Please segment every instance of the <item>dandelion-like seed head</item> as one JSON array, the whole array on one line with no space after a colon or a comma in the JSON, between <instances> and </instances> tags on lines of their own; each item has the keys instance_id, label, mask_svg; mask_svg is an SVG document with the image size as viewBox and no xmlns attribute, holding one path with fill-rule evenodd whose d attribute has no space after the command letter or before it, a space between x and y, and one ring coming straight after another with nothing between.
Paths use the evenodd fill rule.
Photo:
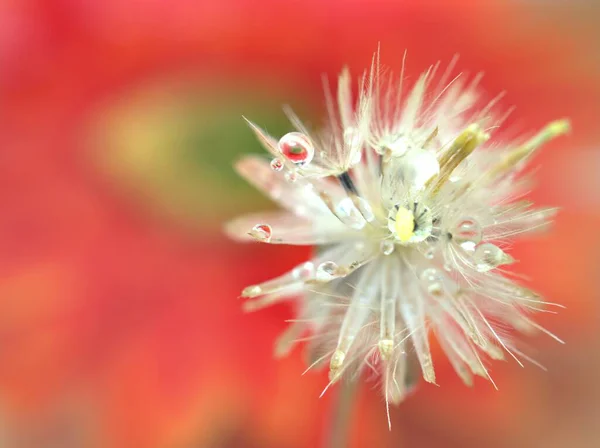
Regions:
<instances>
[{"instance_id":1,"label":"dandelion-like seed head","mask_svg":"<svg viewBox=\"0 0 600 448\"><path fill-rule=\"evenodd\" d=\"M540 330L552 335L529 318L532 311L541 311L552 305L512 279L503 267L515 261L507 252L511 238L546 227L556 210L536 207L523 199L530 185L523 169L545 142L569 130L566 120L555 121L528 139L506 143L492 137L507 116L494 113L499 96L479 109L478 76L470 80L460 75L450 80L455 59L441 75L437 64L420 76L405 95L403 70L399 77L381 72L377 54L370 72L362 76L357 101L353 99L349 72L345 69L338 80L337 101L326 87L328 123L320 132L309 131L291 111L286 111L296 129L277 140L251 122L247 122L272 157L270 162L254 155L242 158L235 166L241 175L281 206L282 210L241 217L228 224L227 232L235 238L275 244L310 245L316 247L313 258L279 277L243 290L246 310L256 310L289 298L297 301L298 314L276 344L276 355L286 355L298 341L306 341L309 368L329 363L330 385L349 372L371 369L381 377L386 403L397 403L413 388L419 367L425 381L436 383L429 338L433 334L463 382L471 386L474 374L492 380L486 366L487 359L531 359L517 348L511 330L528 333Z\"/></svg>"}]
</instances>

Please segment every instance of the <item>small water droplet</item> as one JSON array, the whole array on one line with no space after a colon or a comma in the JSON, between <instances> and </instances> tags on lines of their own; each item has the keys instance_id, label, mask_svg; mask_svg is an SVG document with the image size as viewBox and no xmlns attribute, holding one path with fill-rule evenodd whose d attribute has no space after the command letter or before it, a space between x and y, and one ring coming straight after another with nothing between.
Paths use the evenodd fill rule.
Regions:
<instances>
[{"instance_id":1,"label":"small water droplet","mask_svg":"<svg viewBox=\"0 0 600 448\"><path fill-rule=\"evenodd\" d=\"M320 282L328 282L337 278L340 276L338 266L335 262L329 261L320 264L317 268L316 273L316 280Z\"/></svg>"},{"instance_id":2,"label":"small water droplet","mask_svg":"<svg viewBox=\"0 0 600 448\"><path fill-rule=\"evenodd\" d=\"M389 255L393 253L395 248L395 244L392 241L388 240L383 240L380 244L380 249L381 253L385 255Z\"/></svg>"},{"instance_id":3,"label":"small water droplet","mask_svg":"<svg viewBox=\"0 0 600 448\"><path fill-rule=\"evenodd\" d=\"M283 162L279 159L278 158L274 158L270 163L270 166L273 171L277 171L277 172L282 170L284 166Z\"/></svg>"},{"instance_id":4,"label":"small water droplet","mask_svg":"<svg viewBox=\"0 0 600 448\"><path fill-rule=\"evenodd\" d=\"M481 243L482 235L482 229L479 223L474 219L470 217L463 217L455 225L450 232L454 241L462 248L467 251L474 251L477 244Z\"/></svg>"},{"instance_id":5,"label":"small water droplet","mask_svg":"<svg viewBox=\"0 0 600 448\"><path fill-rule=\"evenodd\" d=\"M443 278L441 274L437 269L433 268L426 268L421 274L420 279L421 283L426 291L430 294L436 296L442 295L444 290Z\"/></svg>"},{"instance_id":6,"label":"small water droplet","mask_svg":"<svg viewBox=\"0 0 600 448\"><path fill-rule=\"evenodd\" d=\"M291 132L285 135L278 141L278 148L281 154L293 163L297 165L304 165L311 162L315 153L313 145L307 136L298 132Z\"/></svg>"},{"instance_id":7,"label":"small water droplet","mask_svg":"<svg viewBox=\"0 0 600 448\"><path fill-rule=\"evenodd\" d=\"M256 239L257 241L266 242L266 243L270 242L272 234L272 229L270 225L266 224L258 224L253 227L249 233L249 235Z\"/></svg>"},{"instance_id":8,"label":"small water droplet","mask_svg":"<svg viewBox=\"0 0 600 448\"><path fill-rule=\"evenodd\" d=\"M514 260L498 247L490 243L484 243L477 246L473 254L472 260L475 265L476 270L479 272L487 272L501 265L510 263Z\"/></svg>"},{"instance_id":9,"label":"small water droplet","mask_svg":"<svg viewBox=\"0 0 600 448\"><path fill-rule=\"evenodd\" d=\"M287 182L292 183L296 182L298 178L297 173L294 171L289 171L285 173L284 177Z\"/></svg>"},{"instance_id":10,"label":"small water droplet","mask_svg":"<svg viewBox=\"0 0 600 448\"><path fill-rule=\"evenodd\" d=\"M292 272L293 277L298 280L308 280L314 276L314 264L311 262L306 262L294 268Z\"/></svg>"},{"instance_id":11,"label":"small water droplet","mask_svg":"<svg viewBox=\"0 0 600 448\"><path fill-rule=\"evenodd\" d=\"M435 256L436 251L435 247L429 247L425 252L424 254L427 259L432 260Z\"/></svg>"}]
</instances>

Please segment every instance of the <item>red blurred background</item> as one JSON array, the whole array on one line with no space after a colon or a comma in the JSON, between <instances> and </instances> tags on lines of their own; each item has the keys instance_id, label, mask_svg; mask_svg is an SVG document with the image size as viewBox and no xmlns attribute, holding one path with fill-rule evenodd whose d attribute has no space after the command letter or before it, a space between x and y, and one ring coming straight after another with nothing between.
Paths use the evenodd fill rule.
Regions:
<instances>
[{"instance_id":1,"label":"red blurred background","mask_svg":"<svg viewBox=\"0 0 600 448\"><path fill-rule=\"evenodd\" d=\"M437 359L441 388L424 385L392 414L392 431L388 432L384 404L374 384L364 382L351 426L351 447L596 447L600 442L600 349L599 324L600 224L600 3L596 0L389 1L163 0L136 1L4 0L0 6L0 446L10 448L255 448L319 447L326 437L335 389L319 400L318 395L328 381L322 372L305 375L300 352L280 361L272 360L272 342L291 312L284 306L244 316L236 299L244 286L276 274L302 259L308 250L233 244L221 234L222 221L242 212L271 206L232 172L231 162L242 153L262 151L240 116L247 116L276 135L290 129L279 107L286 102L315 124L322 115L321 73L333 79L345 63L360 75L380 41L383 63L398 70L404 50L408 49L407 74L412 77L436 61L446 62L460 52L459 69L487 72L482 85L493 95L506 89L505 106L518 106L509 123L513 131L528 131L556 118L571 117L574 133L549 145L539 158L538 187L532 194L539 203L564 207L551 234L516 244L519 267L548 298L569 307L557 316L540 316L541 322L568 342L564 347L542 336L528 341L535 356L549 371L507 363L492 365L499 392L481 380L471 390L461 385L441 356Z\"/></svg>"}]
</instances>

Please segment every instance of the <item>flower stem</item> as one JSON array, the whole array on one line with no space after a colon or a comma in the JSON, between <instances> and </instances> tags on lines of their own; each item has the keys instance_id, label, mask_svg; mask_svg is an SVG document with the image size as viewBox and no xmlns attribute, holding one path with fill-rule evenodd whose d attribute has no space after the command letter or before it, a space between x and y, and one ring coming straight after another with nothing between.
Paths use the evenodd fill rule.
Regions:
<instances>
[{"instance_id":1,"label":"flower stem","mask_svg":"<svg viewBox=\"0 0 600 448\"><path fill-rule=\"evenodd\" d=\"M330 420L330 425L327 442L325 446L328 448L347 448L348 444L350 425L353 412L355 399L358 388L358 380L347 380L341 382L340 389L333 405Z\"/></svg>"}]
</instances>

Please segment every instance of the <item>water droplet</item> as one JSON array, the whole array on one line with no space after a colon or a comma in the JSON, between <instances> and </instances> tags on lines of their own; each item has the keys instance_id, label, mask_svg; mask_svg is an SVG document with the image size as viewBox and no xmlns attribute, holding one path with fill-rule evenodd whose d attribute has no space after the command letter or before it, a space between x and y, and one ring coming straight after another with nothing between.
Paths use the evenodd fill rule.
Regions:
<instances>
[{"instance_id":1,"label":"water droplet","mask_svg":"<svg viewBox=\"0 0 600 448\"><path fill-rule=\"evenodd\" d=\"M454 241L462 248L467 251L474 251L477 244L481 243L482 235L482 229L479 223L475 219L468 217L462 217L456 224L450 232Z\"/></svg>"},{"instance_id":2,"label":"water droplet","mask_svg":"<svg viewBox=\"0 0 600 448\"><path fill-rule=\"evenodd\" d=\"M435 253L436 251L435 247L429 247L425 252L424 254L427 259L431 260L435 257Z\"/></svg>"},{"instance_id":3,"label":"water droplet","mask_svg":"<svg viewBox=\"0 0 600 448\"><path fill-rule=\"evenodd\" d=\"M374 215L368 202L359 197L354 199L360 208L360 211L351 198L347 197L339 201L335 208L336 215L340 218L340 220L353 229L359 230L365 227L367 221L374 221Z\"/></svg>"},{"instance_id":4,"label":"water droplet","mask_svg":"<svg viewBox=\"0 0 600 448\"><path fill-rule=\"evenodd\" d=\"M487 272L501 265L510 263L514 261L513 259L498 247L490 243L484 243L477 246L473 254L472 260L478 272Z\"/></svg>"},{"instance_id":5,"label":"water droplet","mask_svg":"<svg viewBox=\"0 0 600 448\"><path fill-rule=\"evenodd\" d=\"M281 154L293 163L299 165L304 165L310 163L314 156L314 147L307 136L298 132L291 132L285 135L278 141L278 147Z\"/></svg>"},{"instance_id":6,"label":"water droplet","mask_svg":"<svg viewBox=\"0 0 600 448\"><path fill-rule=\"evenodd\" d=\"M282 170L284 166L283 162L279 159L278 158L275 158L270 162L270 166L273 171L277 171L277 172Z\"/></svg>"},{"instance_id":7,"label":"water droplet","mask_svg":"<svg viewBox=\"0 0 600 448\"><path fill-rule=\"evenodd\" d=\"M296 182L298 178L297 173L294 171L289 171L285 173L284 177L287 182L292 183Z\"/></svg>"},{"instance_id":8,"label":"water droplet","mask_svg":"<svg viewBox=\"0 0 600 448\"><path fill-rule=\"evenodd\" d=\"M298 280L306 280L311 279L314 275L314 264L311 262L306 262L294 268L292 272L293 277Z\"/></svg>"},{"instance_id":9,"label":"water droplet","mask_svg":"<svg viewBox=\"0 0 600 448\"><path fill-rule=\"evenodd\" d=\"M329 261L320 264L317 268L316 273L316 280L320 282L328 282L337 278L340 277L338 265L335 262Z\"/></svg>"},{"instance_id":10,"label":"water droplet","mask_svg":"<svg viewBox=\"0 0 600 448\"><path fill-rule=\"evenodd\" d=\"M392 241L388 240L383 240L380 244L380 251L385 255L389 255L393 253L395 248L395 244Z\"/></svg>"},{"instance_id":11,"label":"water droplet","mask_svg":"<svg viewBox=\"0 0 600 448\"><path fill-rule=\"evenodd\" d=\"M249 235L256 239L257 241L266 242L266 243L270 242L272 234L272 229L270 225L266 224L258 224L253 227L249 233Z\"/></svg>"},{"instance_id":12,"label":"water droplet","mask_svg":"<svg viewBox=\"0 0 600 448\"><path fill-rule=\"evenodd\" d=\"M401 185L404 188L411 187L419 189L424 187L428 180L439 173L439 163L434 152L418 148L415 148L408 151L402 156L392 156L388 163L384 165L383 180L384 189L388 183Z\"/></svg>"},{"instance_id":13,"label":"water droplet","mask_svg":"<svg viewBox=\"0 0 600 448\"><path fill-rule=\"evenodd\" d=\"M443 278L441 273L437 269L433 268L427 268L421 273L420 278L421 283L426 291L430 294L436 296L442 295L444 290Z\"/></svg>"}]
</instances>

